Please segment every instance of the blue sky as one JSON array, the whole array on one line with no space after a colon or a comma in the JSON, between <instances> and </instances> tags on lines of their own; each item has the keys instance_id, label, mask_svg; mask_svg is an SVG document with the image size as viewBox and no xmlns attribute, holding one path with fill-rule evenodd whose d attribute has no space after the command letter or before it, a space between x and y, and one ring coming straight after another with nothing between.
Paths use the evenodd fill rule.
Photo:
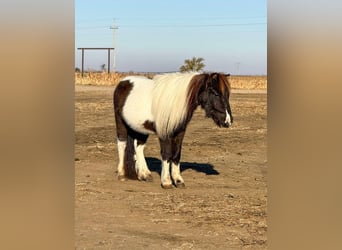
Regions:
<instances>
[{"instance_id":1,"label":"blue sky","mask_svg":"<svg viewBox=\"0 0 342 250\"><path fill-rule=\"evenodd\" d=\"M114 19L118 27L117 34L116 67L118 71L153 72L162 72L177 71L186 59L194 57L202 57L206 66L204 70L224 72L235 74L267 74L267 1L261 0L111 0L75 0L75 66L81 68L81 51L77 50L78 47L114 47L113 30L108 28L113 25ZM100 69L100 65L107 64L107 51L85 51L85 68Z\"/></svg>"}]
</instances>

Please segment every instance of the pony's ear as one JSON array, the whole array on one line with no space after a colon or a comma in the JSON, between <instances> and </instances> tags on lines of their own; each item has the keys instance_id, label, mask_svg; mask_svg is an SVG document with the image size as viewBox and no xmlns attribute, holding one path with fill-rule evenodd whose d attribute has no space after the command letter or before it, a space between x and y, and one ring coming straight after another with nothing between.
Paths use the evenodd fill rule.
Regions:
<instances>
[{"instance_id":1,"label":"pony's ear","mask_svg":"<svg viewBox=\"0 0 342 250\"><path fill-rule=\"evenodd\" d=\"M209 75L209 87L215 87L214 83L215 84L217 84L219 79L219 74L217 73L213 73Z\"/></svg>"},{"instance_id":2,"label":"pony's ear","mask_svg":"<svg viewBox=\"0 0 342 250\"><path fill-rule=\"evenodd\" d=\"M229 74L225 74L225 76L227 80L228 84L228 88L230 88L231 84L231 75Z\"/></svg>"}]
</instances>

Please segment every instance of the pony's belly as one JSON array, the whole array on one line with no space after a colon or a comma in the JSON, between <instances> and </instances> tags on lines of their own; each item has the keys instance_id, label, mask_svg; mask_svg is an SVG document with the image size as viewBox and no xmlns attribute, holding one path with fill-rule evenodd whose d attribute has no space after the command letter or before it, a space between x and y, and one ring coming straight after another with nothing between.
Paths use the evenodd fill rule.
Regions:
<instances>
[{"instance_id":1,"label":"pony's belly","mask_svg":"<svg viewBox=\"0 0 342 250\"><path fill-rule=\"evenodd\" d=\"M137 132L144 134L155 134L154 128L153 130L149 124L154 123L154 122L149 119L144 118L136 116L126 115L123 116L126 123L128 124L130 128Z\"/></svg>"},{"instance_id":2,"label":"pony's belly","mask_svg":"<svg viewBox=\"0 0 342 250\"><path fill-rule=\"evenodd\" d=\"M137 132L144 134L153 134L155 133L151 126L154 122L154 120L151 113L134 104L134 105L127 103L127 104L123 110L123 117L125 121L129 126L131 128Z\"/></svg>"}]
</instances>

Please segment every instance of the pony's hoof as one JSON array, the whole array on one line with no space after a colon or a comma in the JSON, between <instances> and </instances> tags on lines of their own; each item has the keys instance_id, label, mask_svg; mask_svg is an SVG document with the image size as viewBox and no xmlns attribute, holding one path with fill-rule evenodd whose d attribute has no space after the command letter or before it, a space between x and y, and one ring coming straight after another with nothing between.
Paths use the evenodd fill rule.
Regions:
<instances>
[{"instance_id":1,"label":"pony's hoof","mask_svg":"<svg viewBox=\"0 0 342 250\"><path fill-rule=\"evenodd\" d=\"M179 188L185 188L185 186L184 182L178 182L180 183L176 183L176 187Z\"/></svg>"},{"instance_id":2,"label":"pony's hoof","mask_svg":"<svg viewBox=\"0 0 342 250\"><path fill-rule=\"evenodd\" d=\"M118 178L119 181L126 181L127 180L125 176L123 175L119 175Z\"/></svg>"},{"instance_id":3,"label":"pony's hoof","mask_svg":"<svg viewBox=\"0 0 342 250\"><path fill-rule=\"evenodd\" d=\"M172 189L173 187L173 185L171 184L164 184L166 185L162 184L161 185L163 189Z\"/></svg>"},{"instance_id":4,"label":"pony's hoof","mask_svg":"<svg viewBox=\"0 0 342 250\"><path fill-rule=\"evenodd\" d=\"M141 181L152 182L153 180L153 178L151 174L149 174L149 175L137 178Z\"/></svg>"},{"instance_id":5,"label":"pony's hoof","mask_svg":"<svg viewBox=\"0 0 342 250\"><path fill-rule=\"evenodd\" d=\"M145 181L150 182L154 181L153 180L153 178L151 174L149 175L145 178Z\"/></svg>"}]
</instances>

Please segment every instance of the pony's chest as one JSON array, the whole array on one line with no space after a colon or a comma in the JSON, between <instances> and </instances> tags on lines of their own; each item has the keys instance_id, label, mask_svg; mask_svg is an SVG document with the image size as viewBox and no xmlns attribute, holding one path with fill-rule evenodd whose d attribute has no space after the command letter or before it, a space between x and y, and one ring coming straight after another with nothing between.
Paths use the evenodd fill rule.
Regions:
<instances>
[{"instance_id":1,"label":"pony's chest","mask_svg":"<svg viewBox=\"0 0 342 250\"><path fill-rule=\"evenodd\" d=\"M133 129L138 132L145 134L155 134L151 129L147 128L146 124L149 123L149 124L154 122L154 118L151 111L152 99L152 90L153 84L140 84L134 83L134 85L129 95L128 95L123 108L123 117L126 123Z\"/></svg>"}]
</instances>

